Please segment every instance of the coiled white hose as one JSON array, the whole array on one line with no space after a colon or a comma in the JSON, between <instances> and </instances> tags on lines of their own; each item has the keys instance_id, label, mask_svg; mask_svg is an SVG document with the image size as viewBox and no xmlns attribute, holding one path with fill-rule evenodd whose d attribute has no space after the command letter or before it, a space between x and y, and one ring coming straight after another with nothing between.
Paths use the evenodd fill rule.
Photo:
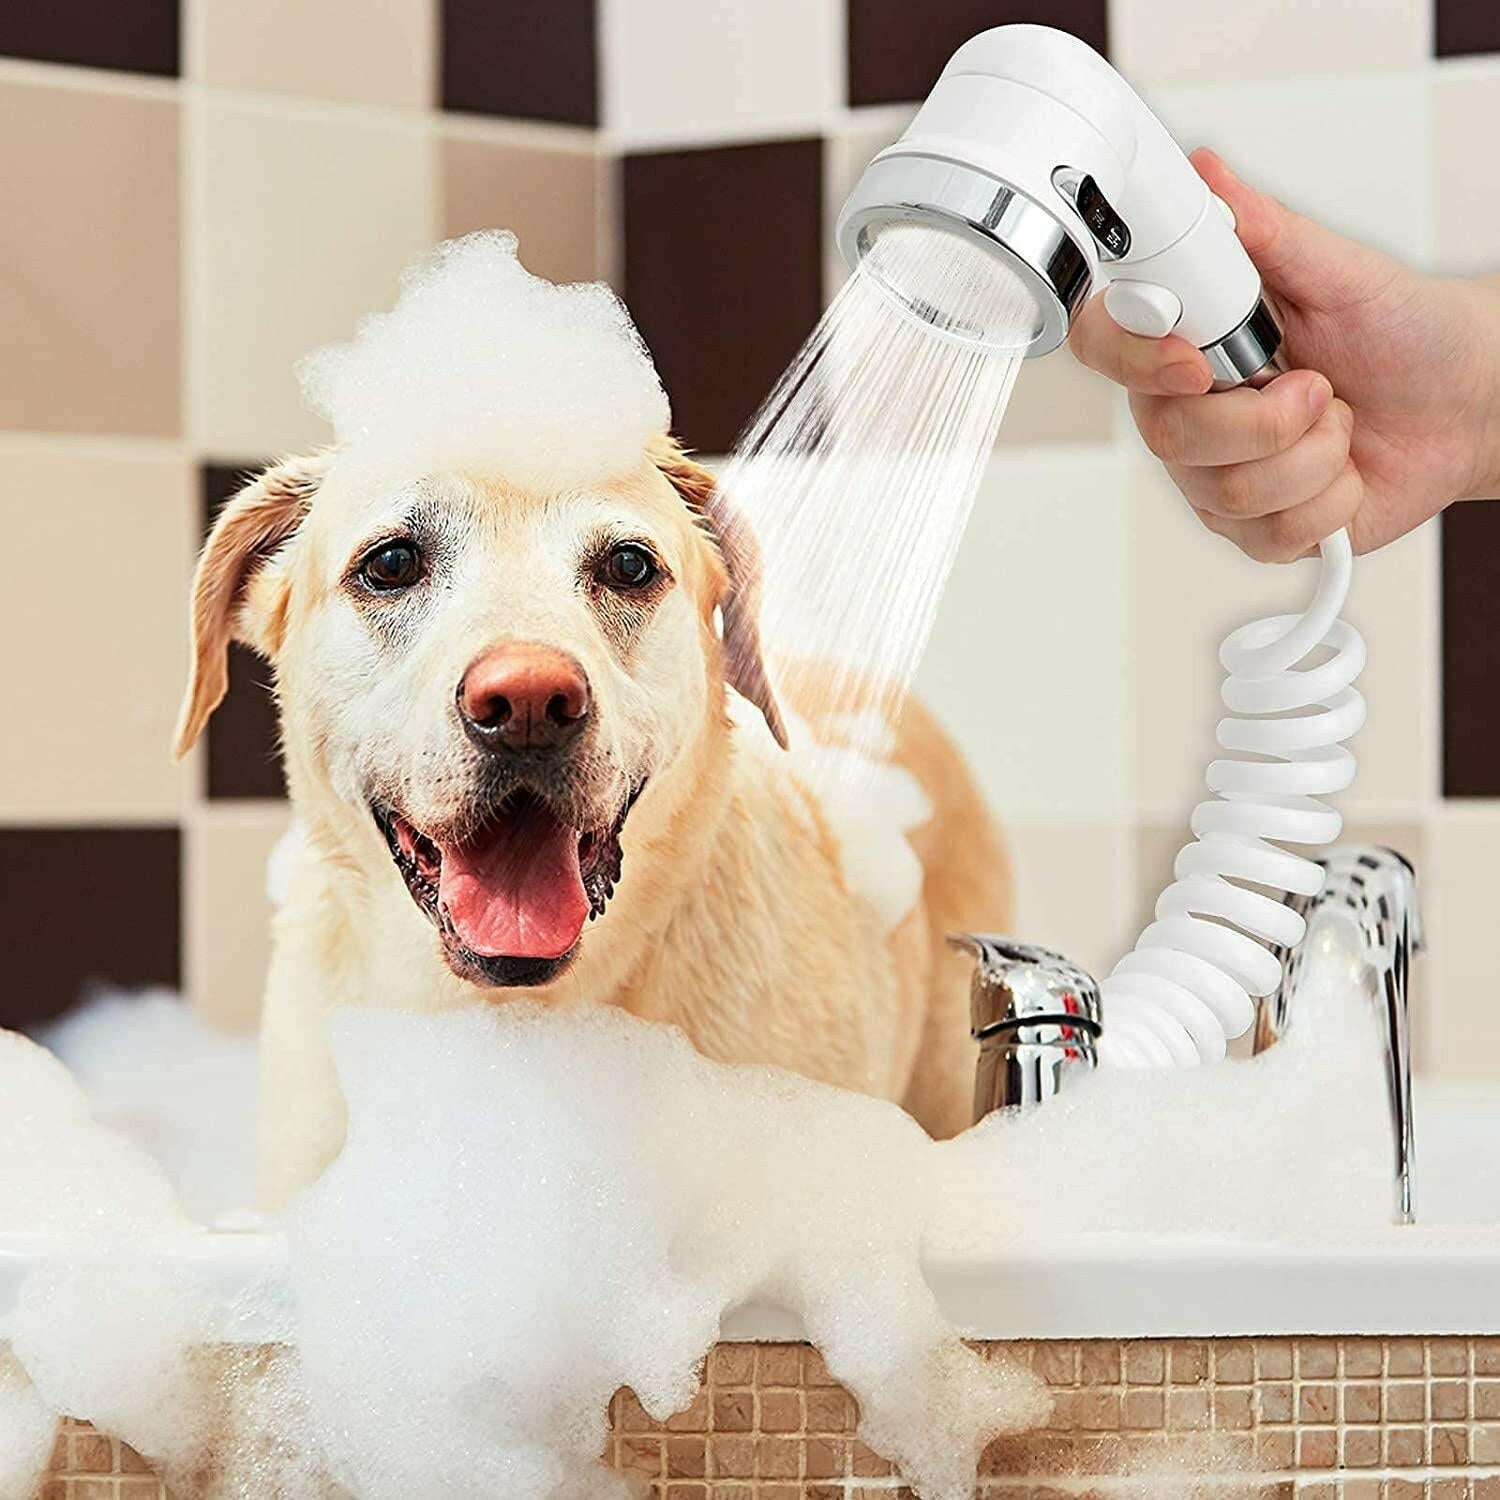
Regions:
<instances>
[{"instance_id":1,"label":"coiled white hose","mask_svg":"<svg viewBox=\"0 0 1500 1500\"><path fill-rule=\"evenodd\" d=\"M1157 901L1156 918L1101 985L1104 1027L1100 1064L1127 1067L1182 1066L1224 1057L1228 1040L1247 1030L1256 1015L1252 997L1272 993L1281 980L1281 964L1261 941L1295 947L1305 932L1305 920L1281 901L1243 884L1313 895L1323 886L1323 868L1276 845L1322 845L1338 838L1341 815L1318 798L1350 786L1356 759L1342 743L1364 725L1366 703L1353 684L1366 663L1365 644L1357 631L1340 617L1352 573L1352 548L1344 530L1321 543L1322 571L1315 595L1303 614L1268 617L1238 629L1222 642L1218 656L1228 675L1220 694L1231 715L1218 722L1218 744L1256 758L1213 760L1205 778L1214 797L1197 805L1190 821L1195 840L1178 852L1173 881ZM1316 651L1321 660L1298 666Z\"/></svg>"}]
</instances>

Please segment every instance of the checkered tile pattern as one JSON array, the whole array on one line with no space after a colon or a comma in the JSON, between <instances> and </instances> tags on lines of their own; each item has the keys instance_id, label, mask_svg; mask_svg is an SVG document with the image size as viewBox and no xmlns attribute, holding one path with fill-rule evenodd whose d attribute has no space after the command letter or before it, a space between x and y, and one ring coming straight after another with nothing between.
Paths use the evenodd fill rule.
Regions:
<instances>
[{"instance_id":1,"label":"checkered tile pattern","mask_svg":"<svg viewBox=\"0 0 1500 1500\"><path fill-rule=\"evenodd\" d=\"M1247 175L1341 227L1430 267L1467 272L1500 268L1500 7L1491 0L1265 0L599 0L182 0L121 0L105 8L60 0L0 14L0 254L0 483L13 565L0 604L10 668L0 782L0 937L13 962L0 1019L15 1024L62 1010L90 980L180 982L220 1016L252 1023L266 954L263 859L286 821L266 668L239 655L230 699L201 749L179 770L165 754L184 668L186 584L205 518L247 464L325 437L296 397L292 361L391 299L400 267L438 239L492 223L517 229L529 265L556 278L607 277L626 295L658 359L688 443L723 452L839 283L830 221L864 162L900 131L954 43L981 27L1021 19L1064 25L1110 53L1186 142L1215 144ZM921 683L958 735L1015 838L1024 934L1101 969L1131 940L1163 882L1211 749L1217 639L1229 626L1302 594L1302 575L1256 568L1198 529L1135 440L1119 396L1061 354L1024 370ZM1420 980L1420 1062L1431 1071L1500 1073L1500 1011L1490 1004L1489 893L1500 844L1500 755L1495 748L1500 509L1481 502L1360 564L1351 612L1372 646L1359 784L1344 802L1352 835L1396 842L1421 869L1433 943Z\"/></svg>"}]
</instances>

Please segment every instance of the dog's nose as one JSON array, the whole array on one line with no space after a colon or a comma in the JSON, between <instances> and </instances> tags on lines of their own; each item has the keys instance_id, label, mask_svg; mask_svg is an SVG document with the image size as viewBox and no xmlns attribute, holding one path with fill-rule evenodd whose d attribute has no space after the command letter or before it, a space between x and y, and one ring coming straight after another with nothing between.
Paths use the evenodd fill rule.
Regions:
<instances>
[{"instance_id":1,"label":"dog's nose","mask_svg":"<svg viewBox=\"0 0 1500 1500\"><path fill-rule=\"evenodd\" d=\"M516 751L557 748L575 736L585 723L590 709L589 684L580 665L565 653L541 644L511 643L486 651L469 666L458 686L457 705L467 735L483 749Z\"/></svg>"}]
</instances>

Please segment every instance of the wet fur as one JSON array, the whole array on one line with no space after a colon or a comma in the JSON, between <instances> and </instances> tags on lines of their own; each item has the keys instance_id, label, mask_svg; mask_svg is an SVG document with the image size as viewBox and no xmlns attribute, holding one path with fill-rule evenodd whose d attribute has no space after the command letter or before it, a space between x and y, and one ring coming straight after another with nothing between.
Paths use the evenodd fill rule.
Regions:
<instances>
[{"instance_id":1,"label":"wet fur","mask_svg":"<svg viewBox=\"0 0 1500 1500\"><path fill-rule=\"evenodd\" d=\"M599 506L616 516L634 511L665 540L681 601L646 620L586 614L541 578L511 616L487 601L507 591L471 567L446 638L408 623L393 644L368 645L359 634L358 610L338 596L344 557L366 519L372 475L329 482L326 458L290 459L254 481L221 515L199 565L193 614L194 664L180 724L179 753L190 747L225 690L224 654L231 639L245 640L275 663L289 787L305 840L278 916L262 1021L261 1201L276 1208L338 1154L346 1122L329 1046L326 1016L338 1004L380 1004L426 1013L520 996L552 1002L586 998L682 1028L702 1053L724 1061L769 1063L903 1103L936 1136L957 1132L969 1119L973 1054L967 1031L967 962L942 944L951 930L1008 927L1012 884L1001 839L957 750L916 702L898 724L893 759L918 778L934 811L910 837L925 869L920 901L892 932L843 879L837 839L787 757L766 740L753 752L726 710L726 679L759 708L776 741L787 733L754 637L758 565L753 539L724 507L710 475L663 438L636 473L600 489ZM434 929L415 907L360 794L372 779L393 779L432 816L455 816L467 764L447 749L440 711L420 711L421 683L454 680L471 650L509 632L552 640L588 665L603 719L596 755L580 771L579 798L608 799L648 760L650 781L624 828L620 887L564 972L540 989L495 989L466 982L442 962ZM454 537L455 547L535 545L538 570L547 559L549 507L488 476L469 476L433 491L507 545ZM789 707L818 735L818 681L814 672L789 682ZM363 653L397 663L398 682L364 689ZM413 705L404 732L386 721L405 691Z\"/></svg>"}]
</instances>

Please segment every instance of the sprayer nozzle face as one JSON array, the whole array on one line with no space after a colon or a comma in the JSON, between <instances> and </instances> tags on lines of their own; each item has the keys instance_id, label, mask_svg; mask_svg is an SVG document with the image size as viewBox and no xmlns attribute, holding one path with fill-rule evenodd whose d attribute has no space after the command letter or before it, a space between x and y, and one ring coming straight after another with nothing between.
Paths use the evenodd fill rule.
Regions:
<instances>
[{"instance_id":1,"label":"sprayer nozzle face","mask_svg":"<svg viewBox=\"0 0 1500 1500\"><path fill-rule=\"evenodd\" d=\"M1043 315L1033 292L1013 268L960 233L937 222L904 221L883 226L864 257L862 267L906 309L947 336L1024 356L1043 329Z\"/></svg>"},{"instance_id":2,"label":"sprayer nozzle face","mask_svg":"<svg viewBox=\"0 0 1500 1500\"><path fill-rule=\"evenodd\" d=\"M871 162L844 206L836 233L842 254L852 267L875 257L895 231L920 230L931 237L927 244L947 246L931 265L901 265L902 281L879 263L869 268L916 314L958 336L989 343L1001 324L1012 339L1013 315L1007 308L1017 284L1026 289L1036 310L1026 355L1046 354L1064 341L1072 315L1085 299L1093 281L1093 262L1056 215L1000 180L962 162L897 152ZM904 239L895 241L883 255L905 262Z\"/></svg>"}]
</instances>

